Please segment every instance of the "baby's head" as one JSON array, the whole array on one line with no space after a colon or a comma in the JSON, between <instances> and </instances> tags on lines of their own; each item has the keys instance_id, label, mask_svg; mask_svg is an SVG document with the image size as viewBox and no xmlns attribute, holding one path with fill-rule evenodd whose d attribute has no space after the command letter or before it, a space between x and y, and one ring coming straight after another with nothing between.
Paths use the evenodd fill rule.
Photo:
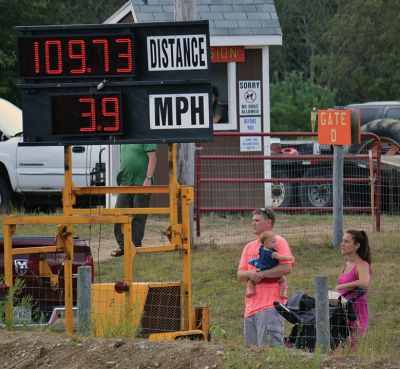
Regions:
<instances>
[{"instance_id":1,"label":"baby's head","mask_svg":"<svg viewBox=\"0 0 400 369\"><path fill-rule=\"evenodd\" d=\"M276 244L276 235L274 232L270 231L264 231L260 236L260 240L263 246L267 248L274 248Z\"/></svg>"}]
</instances>

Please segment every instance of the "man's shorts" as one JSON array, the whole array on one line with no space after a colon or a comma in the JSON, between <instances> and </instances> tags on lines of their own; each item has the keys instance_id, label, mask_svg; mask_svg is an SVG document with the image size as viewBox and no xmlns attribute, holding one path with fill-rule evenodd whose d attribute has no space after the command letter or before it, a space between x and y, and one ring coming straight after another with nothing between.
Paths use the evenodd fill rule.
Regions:
<instances>
[{"instance_id":1,"label":"man's shorts","mask_svg":"<svg viewBox=\"0 0 400 369\"><path fill-rule=\"evenodd\" d=\"M284 318L277 312L275 308L268 308L257 313L249 317L244 317L244 337L245 345L248 346L263 347L267 345L270 346L279 346L283 344L284 326Z\"/></svg>"}]
</instances>

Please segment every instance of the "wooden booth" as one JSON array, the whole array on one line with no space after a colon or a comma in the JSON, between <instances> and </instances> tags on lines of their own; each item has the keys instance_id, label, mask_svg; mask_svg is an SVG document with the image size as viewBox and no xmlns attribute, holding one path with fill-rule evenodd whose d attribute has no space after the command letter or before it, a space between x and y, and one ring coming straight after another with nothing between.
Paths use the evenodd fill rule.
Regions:
<instances>
[{"instance_id":1,"label":"wooden booth","mask_svg":"<svg viewBox=\"0 0 400 369\"><path fill-rule=\"evenodd\" d=\"M224 1L223 6L203 0L196 0L196 20L209 20L210 32L212 84L218 87L220 104L226 111L226 118L222 121L214 124L214 132L270 132L269 57L270 46L282 45L282 33L273 1L267 0L250 2L243 0ZM104 23L116 23L170 21L174 20L174 0L149 0L145 3L141 0L133 0L128 2L109 18ZM223 154L229 149L229 154L252 155L267 155L270 151L270 142L268 137L215 137L214 141L202 144L204 153ZM240 207L256 207L268 202L268 196L271 192L270 183L231 184L237 190L239 186L246 186L245 197L241 196ZM167 155L167 145L160 144L158 148L156 178L156 184L168 184ZM267 161L246 161L243 177L258 173L265 178L269 178L270 169ZM217 193L205 184L202 188L202 206L206 207L215 204ZM110 182L114 184L119 162L118 147L113 147L111 161ZM219 172L221 177L229 174L224 172L224 164L213 164L213 166L203 166L202 175L209 176L208 171ZM219 206L229 208L236 205L227 197L223 200L219 199ZM162 206L168 199L154 196L152 200L155 206Z\"/></svg>"}]
</instances>

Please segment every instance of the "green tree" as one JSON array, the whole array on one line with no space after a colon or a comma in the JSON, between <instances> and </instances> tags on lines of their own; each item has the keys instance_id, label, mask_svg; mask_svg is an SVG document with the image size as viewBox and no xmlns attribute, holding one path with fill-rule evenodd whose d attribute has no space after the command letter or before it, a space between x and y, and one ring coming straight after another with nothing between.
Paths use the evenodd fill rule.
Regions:
<instances>
[{"instance_id":1,"label":"green tree","mask_svg":"<svg viewBox=\"0 0 400 369\"><path fill-rule=\"evenodd\" d=\"M285 132L296 132L311 131L310 116L311 111L315 108L320 109L334 107L335 92L323 87L317 85L309 79L304 79L302 74L296 72L292 72L284 79L279 81L275 75L275 80L271 85L271 127L272 131Z\"/></svg>"},{"instance_id":2,"label":"green tree","mask_svg":"<svg viewBox=\"0 0 400 369\"><path fill-rule=\"evenodd\" d=\"M15 87L18 80L17 74L16 34L13 28L14 26L23 25L42 24L46 19L46 10L48 6L49 0L40 0L36 1L22 0L0 0L0 89L0 96L15 102L18 100L18 92Z\"/></svg>"},{"instance_id":3,"label":"green tree","mask_svg":"<svg viewBox=\"0 0 400 369\"><path fill-rule=\"evenodd\" d=\"M275 0L275 4L283 34L283 43L281 47L275 47L271 49L271 66L274 71L278 73L281 78L293 71L297 71L303 74L307 78L313 79L313 71L310 67L310 62L319 51L323 41L323 36L329 26L331 19L341 9L342 5L346 0Z\"/></svg>"},{"instance_id":4,"label":"green tree","mask_svg":"<svg viewBox=\"0 0 400 369\"><path fill-rule=\"evenodd\" d=\"M337 99L339 104L346 104L350 102L359 102L375 100L384 100L399 99L400 93L400 70L399 66L400 56L399 38L400 30L400 2L396 0L352 0L347 3L340 12L336 14L324 37L324 45L316 56L312 58L311 65L314 71L318 83L338 91Z\"/></svg>"},{"instance_id":5,"label":"green tree","mask_svg":"<svg viewBox=\"0 0 400 369\"><path fill-rule=\"evenodd\" d=\"M56 24L80 24L84 23L89 24L101 23L114 13L118 8L126 2L125 0L0 0L0 97L4 98L18 104L19 100L19 92L15 85L19 82L17 67L16 33L13 27L18 26L43 25Z\"/></svg>"},{"instance_id":6,"label":"green tree","mask_svg":"<svg viewBox=\"0 0 400 369\"><path fill-rule=\"evenodd\" d=\"M52 15L51 18L53 24L97 24L102 23L116 11L121 6L126 3L126 0L56 0L50 2L49 11Z\"/></svg>"}]
</instances>

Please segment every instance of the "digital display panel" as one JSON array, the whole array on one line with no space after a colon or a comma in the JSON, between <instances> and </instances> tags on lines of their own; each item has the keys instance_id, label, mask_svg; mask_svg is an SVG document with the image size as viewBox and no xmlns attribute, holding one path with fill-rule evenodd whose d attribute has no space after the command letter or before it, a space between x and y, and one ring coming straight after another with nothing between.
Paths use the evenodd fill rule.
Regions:
<instances>
[{"instance_id":1,"label":"digital display panel","mask_svg":"<svg viewBox=\"0 0 400 369\"><path fill-rule=\"evenodd\" d=\"M93 35L75 35L27 36L18 37L19 65L21 78L77 78L116 77L131 77L135 75L134 51L134 42L132 34Z\"/></svg>"},{"instance_id":2,"label":"digital display panel","mask_svg":"<svg viewBox=\"0 0 400 369\"><path fill-rule=\"evenodd\" d=\"M23 114L23 144L43 145L66 144L98 144L104 142L111 144L153 142L202 142L212 139L211 74L209 59L209 29L208 20L207 21L178 22L126 24L17 26L17 53L21 83L17 86L21 89Z\"/></svg>"},{"instance_id":3,"label":"digital display panel","mask_svg":"<svg viewBox=\"0 0 400 369\"><path fill-rule=\"evenodd\" d=\"M104 135L110 136L121 135L123 132L122 128L121 109L121 96L119 92L116 93L76 94L56 95L51 96L52 124L52 134L64 136L81 136L81 137L93 135L99 136Z\"/></svg>"}]
</instances>

